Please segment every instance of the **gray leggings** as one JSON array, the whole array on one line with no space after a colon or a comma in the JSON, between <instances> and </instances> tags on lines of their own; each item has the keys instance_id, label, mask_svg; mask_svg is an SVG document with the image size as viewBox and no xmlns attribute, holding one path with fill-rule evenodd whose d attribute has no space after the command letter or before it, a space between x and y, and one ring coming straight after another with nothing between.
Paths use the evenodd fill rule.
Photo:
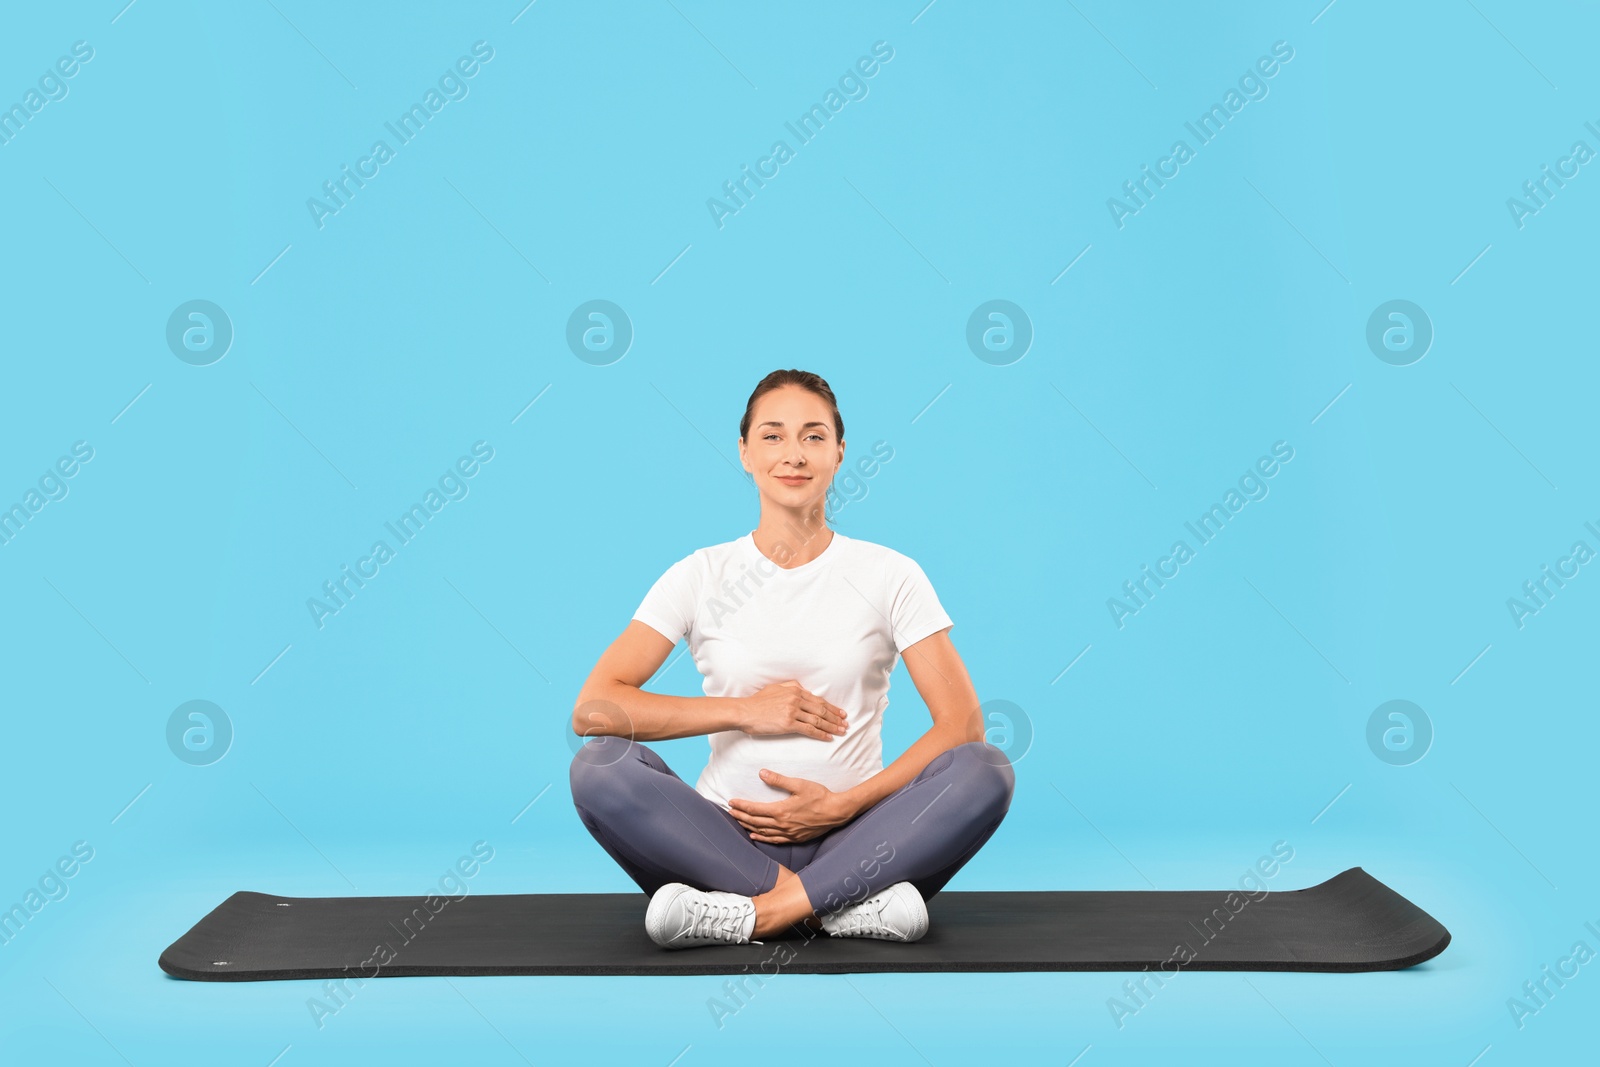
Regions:
<instances>
[{"instance_id":1,"label":"gray leggings","mask_svg":"<svg viewBox=\"0 0 1600 1067\"><path fill-rule=\"evenodd\" d=\"M776 844L755 841L732 815L685 783L649 746L623 738L602 736L585 743L571 763L571 791L579 818L597 841L648 895L670 882L752 896L772 890L781 865L796 873L816 914L828 914L900 881L912 882L926 900L936 894L991 836L1009 810L1015 771L1001 750L984 742L969 742L939 754L911 781L843 825L805 842Z\"/></svg>"}]
</instances>

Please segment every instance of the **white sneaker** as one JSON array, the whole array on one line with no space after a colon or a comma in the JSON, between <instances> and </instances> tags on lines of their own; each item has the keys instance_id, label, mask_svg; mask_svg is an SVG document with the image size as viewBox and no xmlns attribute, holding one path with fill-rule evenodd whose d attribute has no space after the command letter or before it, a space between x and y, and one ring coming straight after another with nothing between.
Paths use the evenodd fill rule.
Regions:
<instances>
[{"instance_id":1,"label":"white sneaker","mask_svg":"<svg viewBox=\"0 0 1600 1067\"><path fill-rule=\"evenodd\" d=\"M667 883L653 894L647 909L645 923L648 935L659 946L669 949L681 949L713 944L749 944L755 923L755 905L750 897L728 892L698 890L684 883Z\"/></svg>"},{"instance_id":2,"label":"white sneaker","mask_svg":"<svg viewBox=\"0 0 1600 1067\"><path fill-rule=\"evenodd\" d=\"M822 917L822 926L833 937L864 937L905 942L913 942L923 937L929 927L929 919L925 903L920 893L910 882L901 881L864 900Z\"/></svg>"}]
</instances>

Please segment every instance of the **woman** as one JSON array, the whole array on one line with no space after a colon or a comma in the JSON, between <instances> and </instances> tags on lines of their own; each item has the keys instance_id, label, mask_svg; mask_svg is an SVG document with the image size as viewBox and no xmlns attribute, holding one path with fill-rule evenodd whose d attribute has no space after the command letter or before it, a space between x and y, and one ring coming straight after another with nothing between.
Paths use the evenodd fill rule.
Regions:
<instances>
[{"instance_id":1,"label":"woman","mask_svg":"<svg viewBox=\"0 0 1600 1067\"><path fill-rule=\"evenodd\" d=\"M844 427L833 392L823 378L808 372L778 369L757 384L740 424L739 458L758 489L761 516L754 532L683 557L653 584L621 636L602 655L577 697L572 728L593 738L571 762L571 789L579 817L598 842L651 897L645 920L650 938L665 948L748 943L801 923L836 936L916 941L929 927L925 903L986 843L1009 809L1015 774L1002 751L984 742L979 700L948 634L952 623L919 565L890 548L844 536L825 525L825 497L845 454ZM891 764L883 766L880 734L891 670L900 657L932 715L932 726ZM684 637L704 678L705 697L674 697L640 689ZM692 789L645 743L710 734L711 759Z\"/></svg>"}]
</instances>

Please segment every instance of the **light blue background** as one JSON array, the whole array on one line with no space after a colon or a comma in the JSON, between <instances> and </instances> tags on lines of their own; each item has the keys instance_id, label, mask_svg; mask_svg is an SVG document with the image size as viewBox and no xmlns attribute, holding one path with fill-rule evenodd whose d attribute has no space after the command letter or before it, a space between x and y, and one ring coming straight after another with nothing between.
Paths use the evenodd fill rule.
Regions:
<instances>
[{"instance_id":1,"label":"light blue background","mask_svg":"<svg viewBox=\"0 0 1600 1067\"><path fill-rule=\"evenodd\" d=\"M95 456L0 552L7 773L0 898L9 905L79 839L96 854L0 953L7 1057L91 1064L547 1063L966 1062L1002 1050L1025 1062L1518 1063L1592 1052L1600 974L1591 963L1519 1031L1505 1002L1600 923L1593 792L1596 597L1589 566L1519 630L1505 603L1600 520L1593 447L1595 231L1600 180L1585 169L1519 229L1505 202L1599 123L1592 10L1576 3L1029 4L723 5L694 0L623 5L206 3L108 0L13 9L0 40L0 104L17 100L79 39L95 56L0 152L5 417L0 427L0 504L14 503L79 439ZM1358 864L1441 919L1455 941L1424 967L1369 975L1183 973L1119 1030L1106 1007L1126 974L784 976L718 1030L706 1006L721 978L399 979L370 983L319 1031L306 1006L318 983L183 984L156 969L158 952L234 890L318 895L423 893L478 839L495 847L474 893L632 890L570 810L564 725L579 684L658 574L683 554L753 528L757 498L736 463L736 422L757 379L788 365L819 371L840 395L850 461L885 440L895 454L838 515L837 529L905 551L932 577L981 697L1015 701L1034 725L1009 818L951 890L1225 887L1280 839L1296 850L1272 888L1302 888ZM1115 627L1105 603L1280 439L1295 459L1135 617ZM305 603L480 439L495 458L321 630ZM479 39L495 58L322 229L305 205ZM894 59L721 230L705 204L881 39ZM1281 39L1295 57L1122 229L1105 206ZM1420 363L1391 367L1365 346L1367 316L1391 298L1421 304L1437 334ZM225 307L237 336L220 363L191 367L165 346L167 316L193 298ZM189 767L166 748L167 716L192 698L223 706L237 734L220 763ZM597 297L625 307L637 333L625 359L593 367L565 346L568 314ZM1023 306L1037 334L1024 359L993 367L965 346L968 314L997 297ZM1367 716L1390 698L1417 702L1437 733L1423 760L1391 767L1366 747ZM886 738L897 753L927 720L901 668ZM707 751L696 737L658 748L692 782ZM675 659L655 685L697 694L692 662Z\"/></svg>"}]
</instances>

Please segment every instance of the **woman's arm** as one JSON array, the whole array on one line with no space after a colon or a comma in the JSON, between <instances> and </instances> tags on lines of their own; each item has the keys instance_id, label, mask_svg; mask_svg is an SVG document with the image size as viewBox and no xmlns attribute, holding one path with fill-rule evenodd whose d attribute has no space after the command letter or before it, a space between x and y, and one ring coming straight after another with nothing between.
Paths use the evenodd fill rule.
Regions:
<instances>
[{"instance_id":1,"label":"woman's arm","mask_svg":"<svg viewBox=\"0 0 1600 1067\"><path fill-rule=\"evenodd\" d=\"M984 740L985 731L978 698L961 658L951 642L947 627L904 649L903 661L933 720L931 727L896 759L867 781L837 794L845 805L847 817L851 819L909 782L937 756L964 743Z\"/></svg>"},{"instance_id":2,"label":"woman's arm","mask_svg":"<svg viewBox=\"0 0 1600 1067\"><path fill-rule=\"evenodd\" d=\"M740 728L742 713L737 698L675 696L646 692L639 687L655 674L675 645L647 624L631 619L622 634L602 654L577 696L573 714L573 729L578 735L627 737L639 741L665 740Z\"/></svg>"},{"instance_id":3,"label":"woman's arm","mask_svg":"<svg viewBox=\"0 0 1600 1067\"><path fill-rule=\"evenodd\" d=\"M771 684L746 697L682 697L647 692L639 687L655 673L675 645L647 624L631 619L624 631L602 655L578 694L573 713L573 732L587 736L615 735L638 741L665 740L735 729L757 735L799 734L828 742L847 731L847 718L843 710L790 681Z\"/></svg>"}]
</instances>

